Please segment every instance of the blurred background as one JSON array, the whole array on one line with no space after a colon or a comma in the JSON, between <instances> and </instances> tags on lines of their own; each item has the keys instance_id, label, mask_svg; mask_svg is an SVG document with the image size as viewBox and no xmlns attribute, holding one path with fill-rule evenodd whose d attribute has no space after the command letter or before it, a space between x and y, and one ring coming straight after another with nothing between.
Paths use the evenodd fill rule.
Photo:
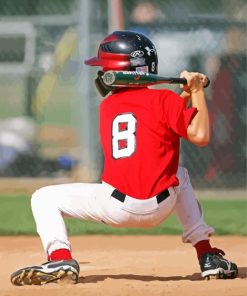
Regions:
<instances>
[{"instance_id":1,"label":"blurred background","mask_svg":"<svg viewBox=\"0 0 247 296\"><path fill-rule=\"evenodd\" d=\"M181 164L188 168L195 189L246 189L246 101L247 97L246 60L246 36L247 0L210 0L206 1L188 0L157 0L150 1L128 0L0 0L0 187L13 179L16 187L20 181L23 187L43 178L48 178L50 183L65 181L70 182L100 182L103 159L98 136L98 107L102 99L96 90L94 85L97 69L84 66L83 59L97 54L98 46L103 37L114 30L125 29L135 30L148 36L156 46L159 58L159 74L166 76L178 76L183 69L206 73L211 80L211 84L206 91L212 129L212 139L210 145L202 150L182 141ZM179 93L178 87L162 85L169 88Z\"/></svg>"}]
</instances>

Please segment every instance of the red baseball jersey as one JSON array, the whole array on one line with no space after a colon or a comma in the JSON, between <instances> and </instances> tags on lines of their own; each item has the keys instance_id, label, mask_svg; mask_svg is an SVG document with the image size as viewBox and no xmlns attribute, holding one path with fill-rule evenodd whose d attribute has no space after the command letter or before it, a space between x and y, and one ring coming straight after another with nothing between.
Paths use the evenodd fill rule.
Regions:
<instances>
[{"instance_id":1,"label":"red baseball jersey","mask_svg":"<svg viewBox=\"0 0 247 296\"><path fill-rule=\"evenodd\" d=\"M184 101L180 96L169 90L158 90L146 88L121 88L105 99L100 106L100 137L105 159L102 180L108 183L123 193L138 199L146 199L155 196L170 186L174 186L178 185L178 180L176 174L178 168L179 158L180 137L187 138L187 128L193 118L198 111L194 108L186 108Z\"/></svg>"}]
</instances>

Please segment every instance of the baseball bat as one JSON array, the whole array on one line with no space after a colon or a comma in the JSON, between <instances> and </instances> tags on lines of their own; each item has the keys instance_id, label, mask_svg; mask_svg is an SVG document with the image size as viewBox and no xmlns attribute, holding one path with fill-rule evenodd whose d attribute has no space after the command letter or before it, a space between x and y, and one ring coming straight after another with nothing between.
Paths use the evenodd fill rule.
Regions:
<instances>
[{"instance_id":1,"label":"baseball bat","mask_svg":"<svg viewBox=\"0 0 247 296\"><path fill-rule=\"evenodd\" d=\"M153 74L144 72L126 71L108 71L103 74L102 78L105 85L115 87L140 87L161 84L187 84L187 80L185 78L167 77L160 76ZM207 82L204 86L204 88L209 86L210 82L210 81L207 77Z\"/></svg>"}]
</instances>

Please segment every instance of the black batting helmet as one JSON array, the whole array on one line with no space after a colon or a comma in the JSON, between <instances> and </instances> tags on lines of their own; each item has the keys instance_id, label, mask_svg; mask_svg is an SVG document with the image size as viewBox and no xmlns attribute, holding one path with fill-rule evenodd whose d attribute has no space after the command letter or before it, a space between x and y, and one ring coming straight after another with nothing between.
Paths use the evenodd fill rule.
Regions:
<instances>
[{"instance_id":1,"label":"black batting helmet","mask_svg":"<svg viewBox=\"0 0 247 296\"><path fill-rule=\"evenodd\" d=\"M103 71L113 70L142 71L157 74L158 60L157 53L154 45L147 37L142 34L136 32L128 31L115 31L102 40L100 44L97 57L90 58L85 61L85 65L96 66L101 66Z\"/></svg>"}]
</instances>

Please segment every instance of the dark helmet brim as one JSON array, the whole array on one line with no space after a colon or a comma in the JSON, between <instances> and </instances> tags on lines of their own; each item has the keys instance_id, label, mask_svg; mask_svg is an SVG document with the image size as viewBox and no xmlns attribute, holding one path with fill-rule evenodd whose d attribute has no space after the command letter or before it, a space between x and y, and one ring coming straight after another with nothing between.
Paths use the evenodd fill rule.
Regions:
<instances>
[{"instance_id":1,"label":"dark helmet brim","mask_svg":"<svg viewBox=\"0 0 247 296\"><path fill-rule=\"evenodd\" d=\"M90 58L85 60L84 63L85 64L91 66L102 66L102 61L97 57L92 57Z\"/></svg>"}]
</instances>

